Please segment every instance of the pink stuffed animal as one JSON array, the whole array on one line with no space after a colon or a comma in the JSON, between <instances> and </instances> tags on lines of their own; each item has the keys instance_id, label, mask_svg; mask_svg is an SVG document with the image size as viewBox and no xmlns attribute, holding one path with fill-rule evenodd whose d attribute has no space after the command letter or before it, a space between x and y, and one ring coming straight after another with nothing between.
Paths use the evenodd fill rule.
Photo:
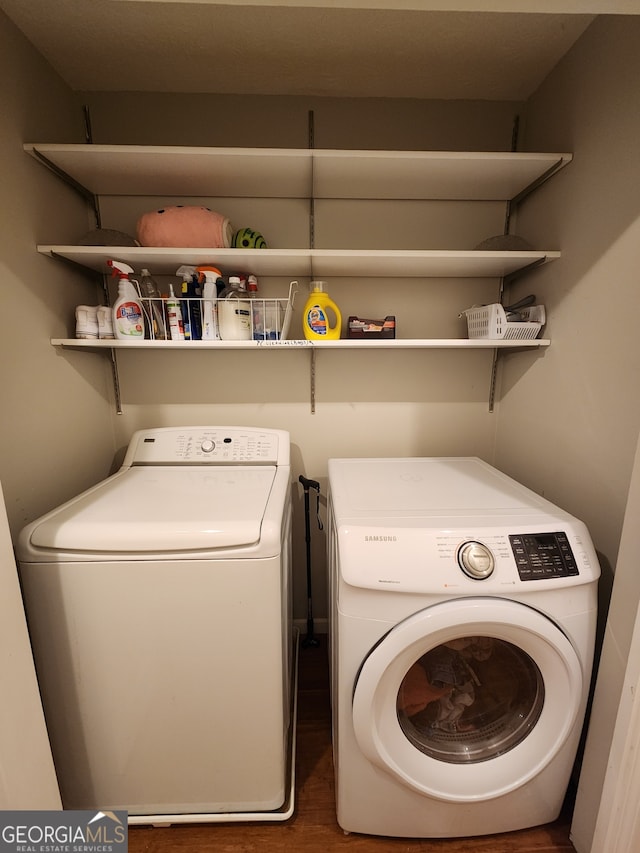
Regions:
<instances>
[{"instance_id":1,"label":"pink stuffed animal","mask_svg":"<svg viewBox=\"0 0 640 853\"><path fill-rule=\"evenodd\" d=\"M228 218L221 214L204 207L196 206L171 206L143 214L137 222L137 238L141 246L149 247L214 248L230 248L233 236L233 229Z\"/></svg>"}]
</instances>

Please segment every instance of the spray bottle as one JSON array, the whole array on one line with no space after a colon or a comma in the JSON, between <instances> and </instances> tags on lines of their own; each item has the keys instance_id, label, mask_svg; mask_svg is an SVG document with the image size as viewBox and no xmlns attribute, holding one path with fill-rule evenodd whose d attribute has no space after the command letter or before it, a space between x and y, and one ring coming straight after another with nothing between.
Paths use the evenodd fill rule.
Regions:
<instances>
[{"instance_id":1,"label":"spray bottle","mask_svg":"<svg viewBox=\"0 0 640 853\"><path fill-rule=\"evenodd\" d=\"M183 298L180 302L184 328L185 340L200 340L202 336L202 317L200 299L202 294L196 267L182 264L175 273L182 278L181 291Z\"/></svg>"},{"instance_id":2,"label":"spray bottle","mask_svg":"<svg viewBox=\"0 0 640 853\"><path fill-rule=\"evenodd\" d=\"M202 286L202 340L220 340L217 317L217 294L224 286L220 270L212 266L200 266L195 268Z\"/></svg>"},{"instance_id":3,"label":"spray bottle","mask_svg":"<svg viewBox=\"0 0 640 853\"><path fill-rule=\"evenodd\" d=\"M171 340L176 341L181 341L185 340L182 314L179 302L175 295L173 288L173 284L169 284L170 292L167 301L167 311Z\"/></svg>"},{"instance_id":4,"label":"spray bottle","mask_svg":"<svg viewBox=\"0 0 640 853\"><path fill-rule=\"evenodd\" d=\"M342 319L340 310L327 293L324 292L324 281L311 281L311 292L304 307L302 321L305 338L309 340L336 340L340 338L341 326ZM328 309L333 313L335 320L334 325L330 325L330 317L326 310Z\"/></svg>"},{"instance_id":5,"label":"spray bottle","mask_svg":"<svg viewBox=\"0 0 640 853\"><path fill-rule=\"evenodd\" d=\"M162 340L166 339L166 331L162 298L157 283L152 277L148 269L144 268L140 270L140 280L139 285L144 307L148 307L146 314L149 326L148 335L151 339Z\"/></svg>"},{"instance_id":6,"label":"spray bottle","mask_svg":"<svg viewBox=\"0 0 640 853\"><path fill-rule=\"evenodd\" d=\"M118 296L113 309L113 330L116 338L126 340L139 339L143 341L145 330L143 311L139 295L129 277L134 270L125 263L108 259L107 265L112 268L114 277L119 276Z\"/></svg>"}]
</instances>

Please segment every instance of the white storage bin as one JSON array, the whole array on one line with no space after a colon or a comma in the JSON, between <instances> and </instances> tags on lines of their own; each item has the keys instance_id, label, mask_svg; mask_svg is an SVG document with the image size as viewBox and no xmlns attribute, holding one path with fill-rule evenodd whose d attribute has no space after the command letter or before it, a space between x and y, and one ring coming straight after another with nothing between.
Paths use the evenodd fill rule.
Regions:
<instances>
[{"instance_id":1,"label":"white storage bin","mask_svg":"<svg viewBox=\"0 0 640 853\"><path fill-rule=\"evenodd\" d=\"M473 339L530 340L535 339L540 331L542 324L538 322L508 322L502 304L495 303L484 306L475 306L462 312L466 317L468 326L468 338Z\"/></svg>"}]
</instances>

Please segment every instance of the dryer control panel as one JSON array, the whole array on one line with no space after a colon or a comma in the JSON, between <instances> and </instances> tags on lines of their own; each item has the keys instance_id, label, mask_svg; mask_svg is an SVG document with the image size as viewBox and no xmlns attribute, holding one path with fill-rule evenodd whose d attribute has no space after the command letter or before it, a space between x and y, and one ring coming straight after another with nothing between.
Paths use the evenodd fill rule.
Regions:
<instances>
[{"instance_id":1,"label":"dryer control panel","mask_svg":"<svg viewBox=\"0 0 640 853\"><path fill-rule=\"evenodd\" d=\"M563 531L552 533L530 533L517 535L508 535L515 560L520 579L524 581L576 576L580 573L567 536Z\"/></svg>"}]
</instances>

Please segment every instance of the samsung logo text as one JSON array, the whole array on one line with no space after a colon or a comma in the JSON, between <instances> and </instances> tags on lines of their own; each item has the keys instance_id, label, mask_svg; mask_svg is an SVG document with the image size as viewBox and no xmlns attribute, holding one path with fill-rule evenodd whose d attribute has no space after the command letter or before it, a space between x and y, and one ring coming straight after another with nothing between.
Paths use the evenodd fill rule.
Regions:
<instances>
[{"instance_id":1,"label":"samsung logo text","mask_svg":"<svg viewBox=\"0 0 640 853\"><path fill-rule=\"evenodd\" d=\"M364 542L397 542L397 536L395 535L364 535Z\"/></svg>"}]
</instances>

